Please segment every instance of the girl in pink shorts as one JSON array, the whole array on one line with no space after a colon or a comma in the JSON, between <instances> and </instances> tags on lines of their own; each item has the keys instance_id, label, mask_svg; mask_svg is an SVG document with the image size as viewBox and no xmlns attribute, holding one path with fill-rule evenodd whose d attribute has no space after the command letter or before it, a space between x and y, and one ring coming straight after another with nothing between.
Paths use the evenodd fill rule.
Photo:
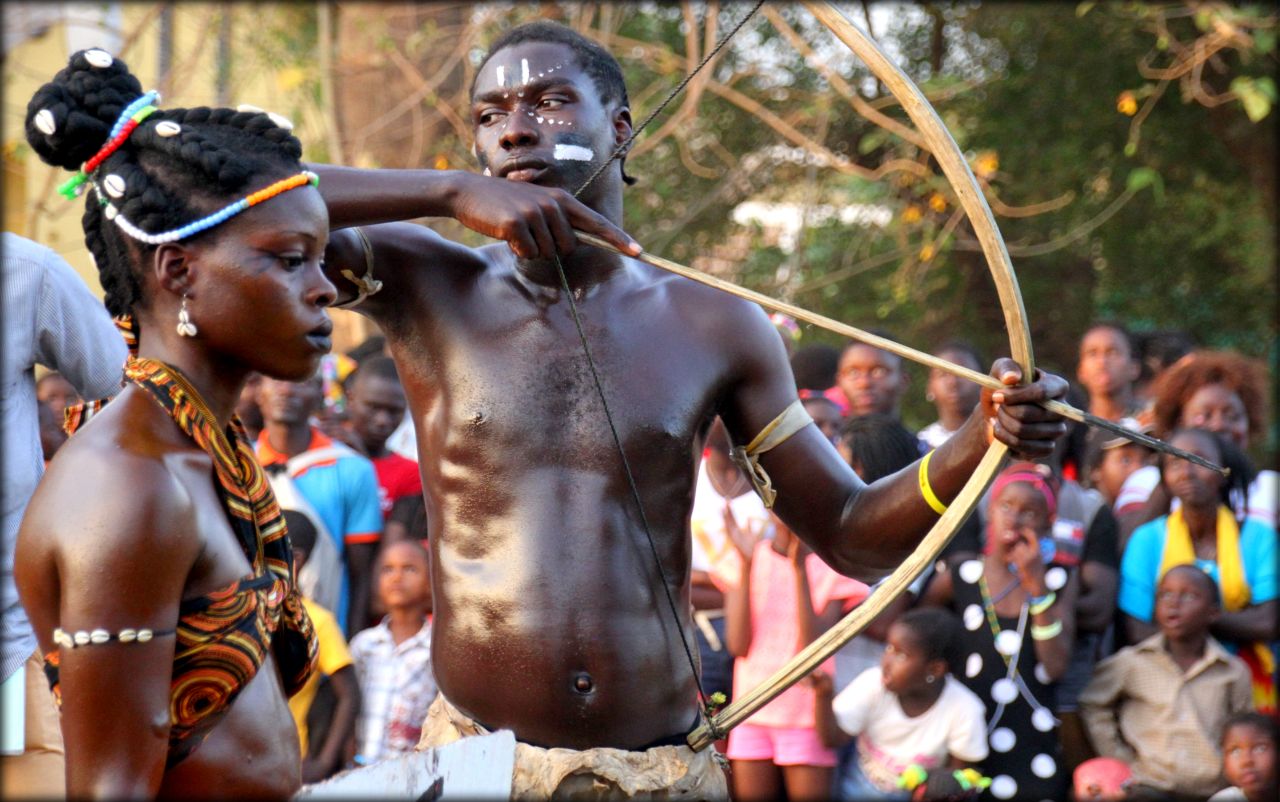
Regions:
<instances>
[{"instance_id":1,"label":"girl in pink shorts","mask_svg":"<svg viewBox=\"0 0 1280 802\"><path fill-rule=\"evenodd\" d=\"M775 536L771 541L742 530L726 507L725 525L740 563L719 575L726 585L727 648L736 659L733 685L735 697L757 686L868 595L868 586L834 572L774 516ZM813 688L805 681L785 691L730 733L727 754L732 763L733 798L737 801L787 799L829 799L836 754L821 743L815 725ZM833 659L823 666L829 672L834 670Z\"/></svg>"}]
</instances>

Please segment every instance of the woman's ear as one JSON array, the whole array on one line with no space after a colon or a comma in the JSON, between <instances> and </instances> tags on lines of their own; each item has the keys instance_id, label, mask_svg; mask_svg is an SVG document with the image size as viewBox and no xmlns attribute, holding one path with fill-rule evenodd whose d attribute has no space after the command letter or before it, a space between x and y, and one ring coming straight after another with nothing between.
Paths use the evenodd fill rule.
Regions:
<instances>
[{"instance_id":1,"label":"woman's ear","mask_svg":"<svg viewBox=\"0 0 1280 802\"><path fill-rule=\"evenodd\" d=\"M153 273L160 287L176 295L185 295L189 293L194 279L194 262L193 255L187 247L177 243L166 243L157 247L153 259Z\"/></svg>"}]
</instances>

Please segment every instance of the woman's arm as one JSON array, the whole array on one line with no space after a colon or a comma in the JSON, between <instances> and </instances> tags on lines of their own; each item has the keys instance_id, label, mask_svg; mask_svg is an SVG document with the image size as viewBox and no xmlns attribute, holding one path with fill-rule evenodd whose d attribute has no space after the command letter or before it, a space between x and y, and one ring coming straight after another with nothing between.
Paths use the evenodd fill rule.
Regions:
<instances>
[{"instance_id":1,"label":"woman's arm","mask_svg":"<svg viewBox=\"0 0 1280 802\"><path fill-rule=\"evenodd\" d=\"M141 456L124 449L97 450L73 439L74 450L47 475L30 504L19 538L15 579L44 652L56 649L51 637L55 626L68 632L104 630L115 635L125 629L173 630L178 619L178 608L203 543L194 533L199 515L189 493L164 466L167 455ZM68 798L149 798L157 795L165 770L170 726L169 705L175 642L172 632L143 643L118 641L59 649L62 730L67 754L66 775Z\"/></svg>"},{"instance_id":2,"label":"woman's arm","mask_svg":"<svg viewBox=\"0 0 1280 802\"><path fill-rule=\"evenodd\" d=\"M1007 554L1010 563L1017 568L1016 574L1029 606L1029 629L1037 659L1044 667L1052 681L1057 681L1065 674L1069 660L1075 629L1075 608L1079 594L1079 572L1073 572L1064 586L1051 592L1046 579L1049 568L1041 559L1037 533L1029 525L1017 528L1017 540L1009 548Z\"/></svg>"},{"instance_id":3,"label":"woman's arm","mask_svg":"<svg viewBox=\"0 0 1280 802\"><path fill-rule=\"evenodd\" d=\"M1278 606L1276 599L1262 603L1234 612L1222 612L1211 626L1210 633L1220 640L1241 641L1270 641L1276 639Z\"/></svg>"}]
</instances>

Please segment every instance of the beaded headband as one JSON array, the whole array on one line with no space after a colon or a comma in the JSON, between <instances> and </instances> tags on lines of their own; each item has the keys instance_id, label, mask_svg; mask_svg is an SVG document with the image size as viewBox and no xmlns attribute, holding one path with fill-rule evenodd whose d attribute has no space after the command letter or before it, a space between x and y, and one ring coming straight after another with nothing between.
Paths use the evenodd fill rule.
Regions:
<instances>
[{"instance_id":1,"label":"beaded headband","mask_svg":"<svg viewBox=\"0 0 1280 802\"><path fill-rule=\"evenodd\" d=\"M97 182L93 182L93 187L104 209L105 216L131 237L149 245L157 245L178 241L220 224L251 207L270 199L284 192L306 185L318 186L319 178L314 172L305 171L278 181L205 217L168 232L153 234L143 231L120 214L117 208L109 202Z\"/></svg>"},{"instance_id":2,"label":"beaded headband","mask_svg":"<svg viewBox=\"0 0 1280 802\"><path fill-rule=\"evenodd\" d=\"M136 99L122 110L110 133L107 141L97 153L86 162L74 175L58 188L59 194L72 201L82 193L91 173L124 143L140 123L157 110L154 104L160 100L159 92L152 90Z\"/></svg>"},{"instance_id":3,"label":"beaded headband","mask_svg":"<svg viewBox=\"0 0 1280 802\"><path fill-rule=\"evenodd\" d=\"M58 193L68 199L74 199L83 193L86 186L92 187L104 209L104 215L129 236L146 244L155 245L179 241L219 224L249 208L289 190L307 185L318 186L319 178L315 173L308 171L280 180L243 198L205 217L168 232L153 234L143 231L118 212L107 197L121 197L126 189L119 176L109 175L101 183L91 176L103 162L117 150L141 123L158 109L154 104L160 101L160 94L152 89L134 100L122 110L110 132L106 143L74 175L58 188ZM160 122L156 131L162 136L173 136L181 130L175 122ZM288 130L293 125L277 114L268 114L275 124ZM241 106L242 111L262 111L255 107Z\"/></svg>"}]
</instances>

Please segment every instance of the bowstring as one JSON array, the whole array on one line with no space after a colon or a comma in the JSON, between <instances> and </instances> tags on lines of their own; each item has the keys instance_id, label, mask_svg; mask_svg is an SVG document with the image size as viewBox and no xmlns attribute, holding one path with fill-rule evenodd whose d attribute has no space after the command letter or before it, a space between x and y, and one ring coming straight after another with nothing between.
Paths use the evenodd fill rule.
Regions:
<instances>
[{"instance_id":1,"label":"bowstring","mask_svg":"<svg viewBox=\"0 0 1280 802\"><path fill-rule=\"evenodd\" d=\"M631 495L639 514L642 527L672 616L695 682L700 703L699 714L709 726L714 740L718 740L722 735L708 714L709 704L694 657L683 627L652 533L637 485L616 425L587 339L578 308L558 253L554 259L563 292L567 301L614 443L620 457ZM591 174L573 194L576 199L615 161L621 157L644 129L679 95L689 83L727 44L756 13L765 0L759 0L742 19L724 36L706 56L633 131L631 135Z\"/></svg>"}]
</instances>

